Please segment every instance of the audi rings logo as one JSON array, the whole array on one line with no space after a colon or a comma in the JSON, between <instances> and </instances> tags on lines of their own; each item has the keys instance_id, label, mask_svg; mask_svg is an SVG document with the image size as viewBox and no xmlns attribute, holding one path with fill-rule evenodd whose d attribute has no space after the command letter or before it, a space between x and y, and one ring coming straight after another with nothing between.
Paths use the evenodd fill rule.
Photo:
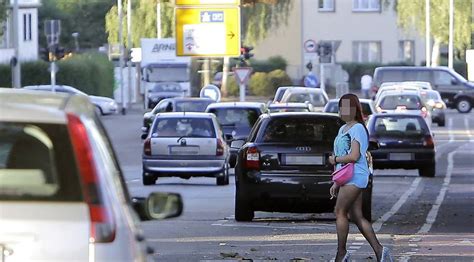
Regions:
<instances>
[{"instance_id":1,"label":"audi rings logo","mask_svg":"<svg viewBox=\"0 0 474 262\"><path fill-rule=\"evenodd\" d=\"M304 147L296 147L297 152L298 151L302 151L307 152L311 151L311 147L307 146L306 147L302 146Z\"/></svg>"}]
</instances>

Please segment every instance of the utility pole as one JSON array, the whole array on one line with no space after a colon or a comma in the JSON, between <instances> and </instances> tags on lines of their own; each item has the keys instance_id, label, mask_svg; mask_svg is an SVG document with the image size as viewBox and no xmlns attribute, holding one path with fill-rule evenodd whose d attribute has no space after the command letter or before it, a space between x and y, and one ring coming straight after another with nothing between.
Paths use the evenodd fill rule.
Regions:
<instances>
[{"instance_id":1,"label":"utility pole","mask_svg":"<svg viewBox=\"0 0 474 262\"><path fill-rule=\"evenodd\" d=\"M124 61L123 30L123 15L122 0L118 0L118 5L119 25L119 45L120 55L119 59L120 69L119 75L120 73L120 81L119 85L121 90L122 114L123 115L127 114L126 113L126 108L124 90L123 75Z\"/></svg>"},{"instance_id":2,"label":"utility pole","mask_svg":"<svg viewBox=\"0 0 474 262\"><path fill-rule=\"evenodd\" d=\"M12 87L15 88L21 88L21 66L19 54L19 7L18 0L14 0L13 5L13 11L12 15L13 23L13 35L14 53L14 57L11 62L12 68Z\"/></svg>"},{"instance_id":3,"label":"utility pole","mask_svg":"<svg viewBox=\"0 0 474 262\"><path fill-rule=\"evenodd\" d=\"M157 12L156 10L157 14L157 38L159 38L159 40L162 36L160 35L162 35L161 30L161 2L158 2L157 5Z\"/></svg>"},{"instance_id":4,"label":"utility pole","mask_svg":"<svg viewBox=\"0 0 474 262\"><path fill-rule=\"evenodd\" d=\"M426 24L425 33L426 37L425 42L426 48L425 46L426 56L426 67L430 67L431 65L431 45L430 26L430 0L426 0L425 7L425 13Z\"/></svg>"},{"instance_id":5,"label":"utility pole","mask_svg":"<svg viewBox=\"0 0 474 262\"><path fill-rule=\"evenodd\" d=\"M132 20L131 22L132 12L132 6L131 1L133 0L127 0L127 44L128 50L131 50L132 46L132 31L131 26ZM127 90L128 96L127 102L128 100L128 104L127 108L130 107L132 99L132 75L131 66L132 62L130 56L127 62L128 64L127 70L128 68L128 72Z\"/></svg>"},{"instance_id":6,"label":"utility pole","mask_svg":"<svg viewBox=\"0 0 474 262\"><path fill-rule=\"evenodd\" d=\"M454 0L450 0L449 17L449 44L448 63L448 67L452 69L453 68L454 50L453 44L454 40Z\"/></svg>"}]
</instances>

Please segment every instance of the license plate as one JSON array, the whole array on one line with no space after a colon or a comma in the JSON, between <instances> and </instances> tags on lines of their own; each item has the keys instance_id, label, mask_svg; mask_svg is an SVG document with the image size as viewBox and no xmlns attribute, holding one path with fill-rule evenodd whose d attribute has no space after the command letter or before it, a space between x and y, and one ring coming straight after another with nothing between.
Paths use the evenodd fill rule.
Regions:
<instances>
[{"instance_id":1,"label":"license plate","mask_svg":"<svg viewBox=\"0 0 474 262\"><path fill-rule=\"evenodd\" d=\"M284 164L287 165L323 165L324 161L323 156L315 155L284 155Z\"/></svg>"},{"instance_id":2,"label":"license plate","mask_svg":"<svg viewBox=\"0 0 474 262\"><path fill-rule=\"evenodd\" d=\"M198 154L199 150L199 148L194 146L173 146L175 147L171 147L170 150L171 154L176 155L194 155Z\"/></svg>"},{"instance_id":3,"label":"license plate","mask_svg":"<svg viewBox=\"0 0 474 262\"><path fill-rule=\"evenodd\" d=\"M412 160L412 154L410 153L390 153L389 156L389 160L396 160L400 161L407 160Z\"/></svg>"}]
</instances>

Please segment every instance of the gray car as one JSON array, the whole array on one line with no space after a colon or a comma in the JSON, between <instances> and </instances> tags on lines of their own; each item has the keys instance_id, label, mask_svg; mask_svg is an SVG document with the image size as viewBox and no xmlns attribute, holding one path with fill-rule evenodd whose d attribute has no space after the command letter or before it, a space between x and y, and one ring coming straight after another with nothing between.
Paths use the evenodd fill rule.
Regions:
<instances>
[{"instance_id":1,"label":"gray car","mask_svg":"<svg viewBox=\"0 0 474 262\"><path fill-rule=\"evenodd\" d=\"M143 160L143 185L154 185L159 177L178 177L186 179L193 177L215 177L217 185L229 185L229 148L225 141L223 133L214 115L209 113L184 113L161 113L156 116L149 133L144 143Z\"/></svg>"},{"instance_id":2,"label":"gray car","mask_svg":"<svg viewBox=\"0 0 474 262\"><path fill-rule=\"evenodd\" d=\"M436 123L441 127L445 126L445 112L447 108L446 104L444 102L441 97L440 93L438 91L430 90L422 90L424 91L420 91L420 93L422 100L427 107L430 112L431 112L432 122Z\"/></svg>"}]
</instances>

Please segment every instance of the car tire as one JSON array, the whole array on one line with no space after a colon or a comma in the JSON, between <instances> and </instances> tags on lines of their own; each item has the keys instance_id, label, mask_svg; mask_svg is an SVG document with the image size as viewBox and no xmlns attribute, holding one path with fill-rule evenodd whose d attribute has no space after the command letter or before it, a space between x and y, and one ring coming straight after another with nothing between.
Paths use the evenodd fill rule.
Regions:
<instances>
[{"instance_id":1,"label":"car tire","mask_svg":"<svg viewBox=\"0 0 474 262\"><path fill-rule=\"evenodd\" d=\"M142 175L142 177L143 185L147 186L148 185L154 185L156 182L157 178L156 176L146 175L150 173L143 172Z\"/></svg>"},{"instance_id":2,"label":"car tire","mask_svg":"<svg viewBox=\"0 0 474 262\"><path fill-rule=\"evenodd\" d=\"M96 106L96 112L102 116L105 115L103 112L102 108L100 106Z\"/></svg>"},{"instance_id":3,"label":"car tire","mask_svg":"<svg viewBox=\"0 0 474 262\"><path fill-rule=\"evenodd\" d=\"M467 98L463 98L465 97L458 99L456 103L456 109L461 113L468 113L470 112L472 108L472 104L470 100Z\"/></svg>"},{"instance_id":4,"label":"car tire","mask_svg":"<svg viewBox=\"0 0 474 262\"><path fill-rule=\"evenodd\" d=\"M236 192L235 205L235 220L239 222L249 222L253 220L254 216L254 212L251 208L247 200L239 195L238 188Z\"/></svg>"},{"instance_id":5,"label":"car tire","mask_svg":"<svg viewBox=\"0 0 474 262\"><path fill-rule=\"evenodd\" d=\"M216 184L220 186L225 185L229 185L229 166L227 163L226 165L222 173L223 173L223 176L217 177L216 180Z\"/></svg>"},{"instance_id":6,"label":"car tire","mask_svg":"<svg viewBox=\"0 0 474 262\"><path fill-rule=\"evenodd\" d=\"M363 216L367 221L372 222L372 189L373 188L369 187L363 191L362 196L362 212Z\"/></svg>"},{"instance_id":7,"label":"car tire","mask_svg":"<svg viewBox=\"0 0 474 262\"><path fill-rule=\"evenodd\" d=\"M445 125L445 119L441 119L443 120L440 120L437 122L439 127L444 127Z\"/></svg>"},{"instance_id":8,"label":"car tire","mask_svg":"<svg viewBox=\"0 0 474 262\"><path fill-rule=\"evenodd\" d=\"M420 168L419 171L419 176L424 177L435 177L435 166L434 163L432 167Z\"/></svg>"}]
</instances>

